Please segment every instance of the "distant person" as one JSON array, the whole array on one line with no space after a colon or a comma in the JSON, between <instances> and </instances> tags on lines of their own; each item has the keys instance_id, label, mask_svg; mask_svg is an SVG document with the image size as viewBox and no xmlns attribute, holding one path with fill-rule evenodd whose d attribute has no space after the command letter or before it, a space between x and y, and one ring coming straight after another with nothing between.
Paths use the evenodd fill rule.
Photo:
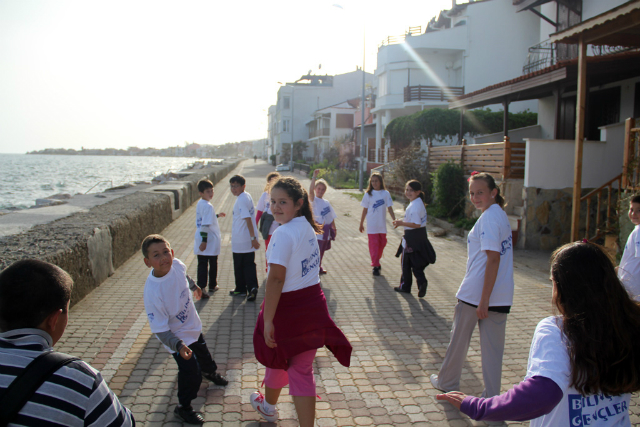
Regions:
<instances>
[{"instance_id":1,"label":"distant person","mask_svg":"<svg viewBox=\"0 0 640 427\"><path fill-rule=\"evenodd\" d=\"M483 398L499 395L502 375L502 362L504 350L507 317L513 302L514 287L512 234L508 218L503 208L505 202L491 174L474 172L469 179L469 192L471 203L483 212L468 235L468 256L466 273L456 295L457 300L451 333L451 339L438 375L430 375L431 383L437 389L447 392L459 389L461 374L474 328L479 325L482 369L484 384Z\"/></svg>"},{"instance_id":2,"label":"distant person","mask_svg":"<svg viewBox=\"0 0 640 427\"><path fill-rule=\"evenodd\" d=\"M629 218L635 227L628 238L620 264L617 270L618 276L633 298L640 301L640 195L635 195L631 200L628 214Z\"/></svg>"},{"instance_id":3,"label":"distant person","mask_svg":"<svg viewBox=\"0 0 640 427\"><path fill-rule=\"evenodd\" d=\"M233 210L233 218L231 238L234 268L235 288L229 295L247 297L247 301L255 301L258 291L258 283L255 259L255 252L260 246L255 218L255 211L252 198L245 190L246 184L245 178L240 175L235 175L229 179L231 193L237 197Z\"/></svg>"},{"instance_id":4,"label":"distant person","mask_svg":"<svg viewBox=\"0 0 640 427\"><path fill-rule=\"evenodd\" d=\"M363 197L361 204L363 208L360 224L359 231L364 233L364 222L366 217L367 224L366 228L373 276L379 276L381 268L380 261L387 242L386 213L388 211L393 222L396 218L393 209L393 201L389 192L385 187L383 177L379 172L372 172L369 181L368 187Z\"/></svg>"},{"instance_id":5,"label":"distant person","mask_svg":"<svg viewBox=\"0 0 640 427\"><path fill-rule=\"evenodd\" d=\"M323 179L315 180L320 172L317 168L313 174L308 195L310 201L312 205L314 220L322 226L322 233L317 236L320 250L320 274L326 274L327 270L322 267L322 262L325 252L331 248L331 241L336 239L337 231L335 220L337 216L329 201L323 198L328 186L327 182Z\"/></svg>"},{"instance_id":6,"label":"distant person","mask_svg":"<svg viewBox=\"0 0 640 427\"><path fill-rule=\"evenodd\" d=\"M212 293L218 290L217 281L217 259L220 253L221 247L221 236L217 218L227 216L224 212L217 215L211 201L214 195L213 184L209 179L204 179L199 181L197 185L201 200L199 200L196 209L196 230L194 240L194 253L196 254L198 262L197 267L197 285L202 289L202 299L208 299L209 297L205 290L208 278L209 292Z\"/></svg>"},{"instance_id":7,"label":"distant person","mask_svg":"<svg viewBox=\"0 0 640 427\"><path fill-rule=\"evenodd\" d=\"M270 199L269 190L271 185L276 182L280 175L278 172L270 172L266 177L267 182L264 188L264 190L256 206L256 223L258 224L258 228L264 240L265 246L265 252L267 249L272 235L275 230L280 224L274 220L270 207Z\"/></svg>"},{"instance_id":8,"label":"distant person","mask_svg":"<svg viewBox=\"0 0 640 427\"><path fill-rule=\"evenodd\" d=\"M228 384L227 380L217 372L217 364L213 359L202 334L202 324L191 297L190 284L194 299L199 300L203 291L188 278L185 265L175 257L169 242L161 235L154 234L146 237L142 243L142 251L145 265L152 269L146 281L144 289L144 304L151 331L172 355L178 366L178 404L173 411L177 417L190 424L204 424L204 417L192 408L191 401L196 398L203 377L217 385L224 386Z\"/></svg>"},{"instance_id":9,"label":"distant person","mask_svg":"<svg viewBox=\"0 0 640 427\"><path fill-rule=\"evenodd\" d=\"M271 208L276 221L282 225L275 230L267 254L269 268L263 307L259 314L253 337L254 349L257 360L266 367L264 382L266 394L256 391L250 397L251 405L266 421L275 422L279 419L276 405L283 387L288 384L301 427L314 426L317 391L313 369L313 363L317 349L326 345L344 367L349 367L352 348L347 339L330 317L325 297L319 283L320 252L316 235L321 230L319 224L314 221L306 191L295 178L285 177L280 179L270 188Z\"/></svg>"},{"instance_id":10,"label":"distant person","mask_svg":"<svg viewBox=\"0 0 640 427\"><path fill-rule=\"evenodd\" d=\"M18 376L23 374L30 363L39 356L53 351L52 347L58 342L66 329L69 318L69 307L73 280L64 270L52 264L37 260L23 260L14 263L0 273L0 362L0 398L1 418L8 415L7 402L2 399L2 395ZM11 425L38 426L48 425L71 426L134 426L135 422L131 412L122 405L103 379L99 372L86 363L78 359L62 366L46 379L36 390L19 410L16 417L7 421ZM21 391L16 382L14 387Z\"/></svg>"},{"instance_id":11,"label":"distant person","mask_svg":"<svg viewBox=\"0 0 640 427\"><path fill-rule=\"evenodd\" d=\"M254 163L258 162L257 161L257 155L254 155Z\"/></svg>"},{"instance_id":12,"label":"distant person","mask_svg":"<svg viewBox=\"0 0 640 427\"><path fill-rule=\"evenodd\" d=\"M576 242L567 244L556 250L551 257L552 304L560 315L545 318L538 324L531 344L526 378L503 395L487 398L476 398L457 392L438 395L437 400L446 400L473 419L485 421L531 421L531 427L582 426L630 426L629 408L631 393L640 391L640 304L632 300L616 275L612 262L601 248L591 243Z\"/></svg>"},{"instance_id":13,"label":"distant person","mask_svg":"<svg viewBox=\"0 0 640 427\"><path fill-rule=\"evenodd\" d=\"M418 289L418 297L422 298L426 295L428 283L424 271L427 266L435 262L435 252L428 239L426 230L427 216L425 205L425 196L420 182L416 180L411 180L406 183L405 196L409 199L410 203L405 212L403 220L393 220L394 227L404 226L404 235L396 255L401 257L402 273L399 286L394 288L395 292L411 293L412 283L412 273L416 278Z\"/></svg>"}]
</instances>

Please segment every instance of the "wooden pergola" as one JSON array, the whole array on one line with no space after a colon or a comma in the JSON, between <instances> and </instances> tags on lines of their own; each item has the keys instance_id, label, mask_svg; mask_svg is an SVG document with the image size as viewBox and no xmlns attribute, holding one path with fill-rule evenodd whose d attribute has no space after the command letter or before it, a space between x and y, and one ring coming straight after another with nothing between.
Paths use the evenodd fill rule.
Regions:
<instances>
[{"instance_id":1,"label":"wooden pergola","mask_svg":"<svg viewBox=\"0 0 640 427\"><path fill-rule=\"evenodd\" d=\"M583 146L585 130L585 110L587 91L586 85L587 73L587 45L634 47L640 47L640 0L632 0L605 13L596 16L570 28L551 35L549 43L577 44L579 53L578 60L578 72L575 131L575 156L571 232L572 240L578 240L579 234L580 202L582 186L582 174Z\"/></svg>"}]
</instances>

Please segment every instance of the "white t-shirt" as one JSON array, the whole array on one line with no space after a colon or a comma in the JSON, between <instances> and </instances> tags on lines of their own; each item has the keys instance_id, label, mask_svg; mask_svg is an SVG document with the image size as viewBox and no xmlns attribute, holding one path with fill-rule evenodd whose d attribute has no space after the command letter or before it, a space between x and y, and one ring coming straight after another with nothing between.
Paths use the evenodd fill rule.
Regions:
<instances>
[{"instance_id":1,"label":"white t-shirt","mask_svg":"<svg viewBox=\"0 0 640 427\"><path fill-rule=\"evenodd\" d=\"M629 236L623 254L618 270L618 276L631 295L635 300L640 301L640 225L637 225Z\"/></svg>"},{"instance_id":2,"label":"white t-shirt","mask_svg":"<svg viewBox=\"0 0 640 427\"><path fill-rule=\"evenodd\" d=\"M245 218L250 218L254 231L254 236L258 237L258 232L255 219L255 211L252 198L248 193L243 191L237 198L233 208L232 234L231 238L232 242L232 253L247 253L255 251L251 244L251 239Z\"/></svg>"},{"instance_id":3,"label":"white t-shirt","mask_svg":"<svg viewBox=\"0 0 640 427\"><path fill-rule=\"evenodd\" d=\"M220 254L221 242L221 237L220 230L214 207L211 203L203 199L198 201L196 209L196 228L194 240L194 254L197 255L217 256ZM202 242L201 231L201 227L206 225L209 226L207 245L204 251L200 251L199 247Z\"/></svg>"},{"instance_id":4,"label":"white t-shirt","mask_svg":"<svg viewBox=\"0 0 640 427\"><path fill-rule=\"evenodd\" d=\"M468 303L476 305L480 304L487 261L487 255L485 251L490 250L500 253L500 262L494 287L490 297L489 306L511 306L513 302L514 285L513 272L513 258L512 235L510 224L507 215L498 204L494 204L484 211L468 235L468 257L466 273L457 293L456 298Z\"/></svg>"},{"instance_id":5,"label":"white t-shirt","mask_svg":"<svg viewBox=\"0 0 640 427\"><path fill-rule=\"evenodd\" d=\"M319 275L320 254L315 232L305 217L297 217L278 227L272 236L266 254L269 270L272 264L283 265L286 269L286 274L282 292L290 292L312 286L320 282Z\"/></svg>"},{"instance_id":6,"label":"white t-shirt","mask_svg":"<svg viewBox=\"0 0 640 427\"><path fill-rule=\"evenodd\" d=\"M386 190L372 190L371 195L367 192L365 192L361 203L362 208L367 208L367 213L366 217L367 229L368 234L387 234L386 219L386 212L389 207L393 207L393 202L390 193Z\"/></svg>"},{"instance_id":7,"label":"white t-shirt","mask_svg":"<svg viewBox=\"0 0 640 427\"><path fill-rule=\"evenodd\" d=\"M555 427L592 426L631 426L628 410L630 402L630 394L625 394L618 396L593 395L583 396L571 386L571 366L566 342L563 334L557 323L557 317L548 317L538 323L530 349L527 373L526 378L537 376L542 376L553 380L563 392L563 398L550 413L541 417L531 420L530 427L537 427L550 426Z\"/></svg>"},{"instance_id":8,"label":"white t-shirt","mask_svg":"<svg viewBox=\"0 0 640 427\"><path fill-rule=\"evenodd\" d=\"M312 203L313 212L314 220L321 225L327 224L331 224L337 217L337 216L331 205L327 200L317 197L315 197ZM323 233L316 236L319 240L323 240Z\"/></svg>"},{"instance_id":9,"label":"white t-shirt","mask_svg":"<svg viewBox=\"0 0 640 427\"><path fill-rule=\"evenodd\" d=\"M160 278L153 276L153 269L149 275L145 284L143 296L145 308L152 333L160 333L170 331L177 337L183 341L187 346L197 341L202 330L202 323L194 306L186 277L186 266L179 260L174 258L172 267L166 275ZM165 346L168 351L174 353L171 349Z\"/></svg>"},{"instance_id":10,"label":"white t-shirt","mask_svg":"<svg viewBox=\"0 0 640 427\"><path fill-rule=\"evenodd\" d=\"M270 196L269 192L264 192L261 196L256 206L256 210L261 211L268 214L273 215L270 206ZM275 230L280 224L274 220L271 225L269 231L269 235L272 235Z\"/></svg>"}]
</instances>

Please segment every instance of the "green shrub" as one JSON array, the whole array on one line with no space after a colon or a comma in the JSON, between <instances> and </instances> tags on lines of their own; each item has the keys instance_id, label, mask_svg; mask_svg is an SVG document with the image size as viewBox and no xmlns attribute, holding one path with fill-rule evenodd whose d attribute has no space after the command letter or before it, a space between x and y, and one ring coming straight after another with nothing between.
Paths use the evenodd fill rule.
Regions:
<instances>
[{"instance_id":1,"label":"green shrub","mask_svg":"<svg viewBox=\"0 0 640 427\"><path fill-rule=\"evenodd\" d=\"M477 218L461 218L455 222L455 226L458 228L462 228L466 230L471 230L477 221Z\"/></svg>"},{"instance_id":2,"label":"green shrub","mask_svg":"<svg viewBox=\"0 0 640 427\"><path fill-rule=\"evenodd\" d=\"M453 161L450 161L439 166L437 170L432 176L434 182L433 187L434 196L436 201L436 217L450 218L459 216L463 210L467 187L462 167Z\"/></svg>"}]
</instances>

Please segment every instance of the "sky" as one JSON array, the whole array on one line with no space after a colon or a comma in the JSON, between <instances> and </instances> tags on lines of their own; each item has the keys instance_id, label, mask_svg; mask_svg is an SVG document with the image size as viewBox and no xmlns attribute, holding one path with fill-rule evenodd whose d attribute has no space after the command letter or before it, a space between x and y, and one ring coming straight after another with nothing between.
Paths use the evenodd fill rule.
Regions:
<instances>
[{"instance_id":1,"label":"sky","mask_svg":"<svg viewBox=\"0 0 640 427\"><path fill-rule=\"evenodd\" d=\"M191 142L214 144L267 138L267 108L274 104L281 83L293 82L310 71L315 74L344 74L362 66L364 45L366 72L374 73L378 46L388 36L400 36L413 26L425 26L440 10L451 8L451 0L397 0L393 2L378 0L300 0L246 1L80 0L0 0L0 153L20 153L47 148L126 148L130 146L162 148Z\"/></svg>"}]
</instances>

